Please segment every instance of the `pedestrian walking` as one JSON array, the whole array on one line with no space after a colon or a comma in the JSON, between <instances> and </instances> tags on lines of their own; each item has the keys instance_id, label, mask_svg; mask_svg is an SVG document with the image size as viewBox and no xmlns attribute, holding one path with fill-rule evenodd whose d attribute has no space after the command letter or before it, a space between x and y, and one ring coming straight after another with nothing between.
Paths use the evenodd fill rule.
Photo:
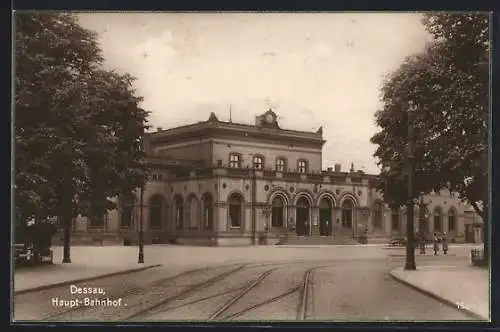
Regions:
<instances>
[{"instance_id":1,"label":"pedestrian walking","mask_svg":"<svg viewBox=\"0 0 500 332\"><path fill-rule=\"evenodd\" d=\"M435 256L438 255L439 251L439 239L436 233L434 233L433 241L433 245L434 253Z\"/></svg>"},{"instance_id":2,"label":"pedestrian walking","mask_svg":"<svg viewBox=\"0 0 500 332\"><path fill-rule=\"evenodd\" d=\"M446 232L444 232L442 236L441 243L442 241L442 248L444 255L447 255L448 249L448 238Z\"/></svg>"}]
</instances>

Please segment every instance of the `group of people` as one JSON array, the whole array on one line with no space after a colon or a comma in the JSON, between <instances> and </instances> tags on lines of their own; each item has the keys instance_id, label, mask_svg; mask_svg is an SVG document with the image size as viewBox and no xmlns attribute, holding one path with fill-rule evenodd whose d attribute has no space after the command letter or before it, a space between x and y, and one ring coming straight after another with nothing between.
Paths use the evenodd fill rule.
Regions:
<instances>
[{"instance_id":1,"label":"group of people","mask_svg":"<svg viewBox=\"0 0 500 332\"><path fill-rule=\"evenodd\" d=\"M446 233L438 234L439 233L434 233L432 241L434 254L435 256L439 255L440 249L442 249L444 255L447 255L448 251L448 238ZM426 240L425 235L421 234L419 238L419 240L420 254L425 255L426 249Z\"/></svg>"}]
</instances>

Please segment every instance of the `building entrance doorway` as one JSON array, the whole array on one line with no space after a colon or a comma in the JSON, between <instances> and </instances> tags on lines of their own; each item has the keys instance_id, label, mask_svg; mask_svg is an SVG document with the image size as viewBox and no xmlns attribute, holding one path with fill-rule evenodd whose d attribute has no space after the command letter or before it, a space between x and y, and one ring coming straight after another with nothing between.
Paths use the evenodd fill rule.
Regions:
<instances>
[{"instance_id":1,"label":"building entrance doorway","mask_svg":"<svg viewBox=\"0 0 500 332\"><path fill-rule=\"evenodd\" d=\"M319 223L320 229L319 229L321 237L322 236L328 236L332 234L332 205L330 200L329 199L323 198L320 203L319 208Z\"/></svg>"},{"instance_id":2,"label":"building entrance doorway","mask_svg":"<svg viewBox=\"0 0 500 332\"><path fill-rule=\"evenodd\" d=\"M352 229L353 225L353 213L354 205L351 199L346 199L342 204L342 228Z\"/></svg>"},{"instance_id":3,"label":"building entrance doorway","mask_svg":"<svg viewBox=\"0 0 500 332\"><path fill-rule=\"evenodd\" d=\"M305 236L310 234L309 225L310 206L308 201L305 197L301 197L298 201L296 207L296 234L300 236Z\"/></svg>"}]
</instances>

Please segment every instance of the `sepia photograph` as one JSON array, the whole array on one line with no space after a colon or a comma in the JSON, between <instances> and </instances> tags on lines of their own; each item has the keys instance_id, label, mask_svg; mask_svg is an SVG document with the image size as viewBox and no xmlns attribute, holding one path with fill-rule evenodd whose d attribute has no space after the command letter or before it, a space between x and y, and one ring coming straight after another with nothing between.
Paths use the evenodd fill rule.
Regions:
<instances>
[{"instance_id":1,"label":"sepia photograph","mask_svg":"<svg viewBox=\"0 0 500 332\"><path fill-rule=\"evenodd\" d=\"M12 144L11 323L134 323L307 322L490 322L491 245L490 206L491 109L490 104L490 12L29 12L13 11Z\"/></svg>"}]
</instances>

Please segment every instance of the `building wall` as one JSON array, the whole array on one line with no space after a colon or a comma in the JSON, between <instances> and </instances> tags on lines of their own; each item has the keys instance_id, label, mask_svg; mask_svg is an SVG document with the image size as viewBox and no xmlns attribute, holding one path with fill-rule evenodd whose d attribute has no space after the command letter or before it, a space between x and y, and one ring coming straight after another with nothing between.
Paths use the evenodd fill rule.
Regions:
<instances>
[{"instance_id":1,"label":"building wall","mask_svg":"<svg viewBox=\"0 0 500 332\"><path fill-rule=\"evenodd\" d=\"M465 241L465 228L468 223L466 211L470 210L470 206L460 201L455 193L451 193L447 190L442 190L438 193L431 193L423 197L423 201L427 208L426 230L427 234L440 233L446 232L449 237L459 242ZM403 207L397 211L399 218L399 228L392 228L392 210L385 204L383 215L384 235L397 236L406 236L406 208ZM415 231L420 231L420 222L419 209L416 205L414 213L414 227ZM437 211L441 211L441 231L437 231L435 228L434 216ZM455 229L449 230L448 217L454 212L455 220ZM372 203L383 198L379 193L372 189L371 199ZM482 222L479 217L477 222Z\"/></svg>"},{"instance_id":2,"label":"building wall","mask_svg":"<svg viewBox=\"0 0 500 332\"><path fill-rule=\"evenodd\" d=\"M308 163L308 170L318 172L322 169L322 154L321 149L309 148L302 147L298 148L284 144L276 143L272 144L260 143L257 144L240 140L218 139L214 141L213 150L213 164L217 164L217 160L221 160L223 165L229 165L229 157L231 153L238 153L242 155L242 168L253 167L253 155L262 155L264 158L265 169L275 169L276 159L280 157L286 159L286 168L291 171L298 170L298 159L306 159Z\"/></svg>"},{"instance_id":3,"label":"building wall","mask_svg":"<svg viewBox=\"0 0 500 332\"><path fill-rule=\"evenodd\" d=\"M201 160L205 162L210 164L212 161L212 148L213 144L211 139L202 139L198 140L191 140L186 142L174 144L162 144L153 148L154 152L158 155L171 157L174 159L197 160Z\"/></svg>"}]
</instances>

